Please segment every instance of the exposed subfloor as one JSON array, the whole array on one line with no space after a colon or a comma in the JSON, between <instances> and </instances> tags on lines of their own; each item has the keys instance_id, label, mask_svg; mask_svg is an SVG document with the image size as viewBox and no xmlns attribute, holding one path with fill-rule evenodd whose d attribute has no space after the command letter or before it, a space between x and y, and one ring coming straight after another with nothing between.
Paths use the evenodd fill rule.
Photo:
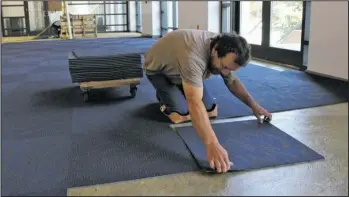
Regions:
<instances>
[{"instance_id":1,"label":"exposed subfloor","mask_svg":"<svg viewBox=\"0 0 349 197\"><path fill-rule=\"evenodd\" d=\"M325 160L257 170L246 172L232 173L220 175L209 175L198 172L185 173L116 183L112 183L68 189L68 195L75 196L79 195L84 196L96 195L101 196L138 195L236 195L328 195L348 196L348 103L336 105L307 109L278 113L273 114L273 119L272 123L276 126L316 151L325 156ZM238 121L244 119L250 119L251 117L228 120L231 121Z\"/></svg>"}]
</instances>

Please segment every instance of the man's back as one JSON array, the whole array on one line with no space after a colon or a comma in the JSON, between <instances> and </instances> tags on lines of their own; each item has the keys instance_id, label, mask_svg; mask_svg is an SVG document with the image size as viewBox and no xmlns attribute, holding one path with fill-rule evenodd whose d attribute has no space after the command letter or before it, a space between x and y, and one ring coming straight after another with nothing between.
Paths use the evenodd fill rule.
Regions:
<instances>
[{"instance_id":1,"label":"man's back","mask_svg":"<svg viewBox=\"0 0 349 197\"><path fill-rule=\"evenodd\" d=\"M145 67L147 74L162 74L168 77L173 83L180 84L182 79L186 80L194 85L201 83L207 68L210 56L210 38L214 37L216 34L211 32L200 30L177 30L167 34L153 45L145 55Z\"/></svg>"}]
</instances>

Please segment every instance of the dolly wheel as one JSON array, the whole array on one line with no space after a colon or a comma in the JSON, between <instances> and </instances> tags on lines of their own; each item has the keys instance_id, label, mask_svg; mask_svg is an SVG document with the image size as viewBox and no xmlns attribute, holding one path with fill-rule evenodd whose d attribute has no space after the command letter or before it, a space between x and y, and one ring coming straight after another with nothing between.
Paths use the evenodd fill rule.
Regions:
<instances>
[{"instance_id":1,"label":"dolly wheel","mask_svg":"<svg viewBox=\"0 0 349 197\"><path fill-rule=\"evenodd\" d=\"M133 99L136 95L137 91L137 87L131 87L130 90L131 96Z\"/></svg>"},{"instance_id":2,"label":"dolly wheel","mask_svg":"<svg viewBox=\"0 0 349 197\"><path fill-rule=\"evenodd\" d=\"M87 92L83 92L83 98L85 102L88 102L89 100L89 93Z\"/></svg>"}]
</instances>

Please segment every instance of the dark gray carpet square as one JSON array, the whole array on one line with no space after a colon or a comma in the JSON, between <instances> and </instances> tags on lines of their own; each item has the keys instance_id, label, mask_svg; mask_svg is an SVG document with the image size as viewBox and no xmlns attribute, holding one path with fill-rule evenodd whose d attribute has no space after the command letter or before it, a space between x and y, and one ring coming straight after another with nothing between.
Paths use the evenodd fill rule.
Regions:
<instances>
[{"instance_id":1,"label":"dark gray carpet square","mask_svg":"<svg viewBox=\"0 0 349 197\"><path fill-rule=\"evenodd\" d=\"M19 195L66 195L66 190L69 186L67 178L69 165L68 161L68 152L70 148L70 135L62 135L58 136L52 136L18 140L2 140L2 195L6 196L10 195L14 196Z\"/></svg>"}]
</instances>

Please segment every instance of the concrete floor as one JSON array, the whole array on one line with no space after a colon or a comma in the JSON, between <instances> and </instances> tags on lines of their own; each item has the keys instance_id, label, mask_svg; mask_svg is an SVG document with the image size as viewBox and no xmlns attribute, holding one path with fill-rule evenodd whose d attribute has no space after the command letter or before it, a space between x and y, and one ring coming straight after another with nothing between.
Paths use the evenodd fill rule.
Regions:
<instances>
[{"instance_id":1,"label":"concrete floor","mask_svg":"<svg viewBox=\"0 0 349 197\"><path fill-rule=\"evenodd\" d=\"M73 196L88 196L95 195L99 196L140 195L185 195L189 196L194 195L264 195L304 195L348 195L348 103L335 105L308 109L277 113L273 114L273 124L284 131L321 154L325 156L325 160L279 167L257 170L239 173L232 173L221 175L207 175L197 172L186 173L122 182L68 189L68 195ZM251 116L246 118L231 119L226 121L237 121L245 119L251 119Z\"/></svg>"}]
</instances>

